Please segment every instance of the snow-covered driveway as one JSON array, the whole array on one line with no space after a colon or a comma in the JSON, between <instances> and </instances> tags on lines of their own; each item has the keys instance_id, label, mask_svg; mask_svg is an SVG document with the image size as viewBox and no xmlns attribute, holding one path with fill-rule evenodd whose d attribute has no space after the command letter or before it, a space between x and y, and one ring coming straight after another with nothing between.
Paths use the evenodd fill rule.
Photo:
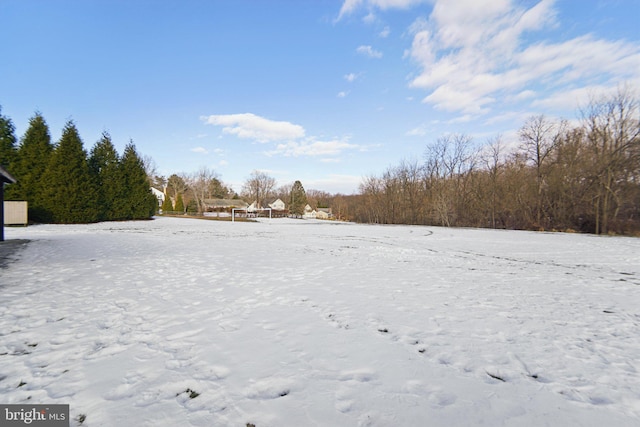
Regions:
<instances>
[{"instance_id":1,"label":"snow-covered driveway","mask_svg":"<svg viewBox=\"0 0 640 427\"><path fill-rule=\"evenodd\" d=\"M379 226L280 219L245 224L162 217L152 221L82 225L47 225L6 229L7 239L31 239L17 260L0 271L0 403L69 403L73 419L84 415L83 426L279 426L532 426L640 426L640 239L566 234L400 226Z\"/></svg>"}]
</instances>

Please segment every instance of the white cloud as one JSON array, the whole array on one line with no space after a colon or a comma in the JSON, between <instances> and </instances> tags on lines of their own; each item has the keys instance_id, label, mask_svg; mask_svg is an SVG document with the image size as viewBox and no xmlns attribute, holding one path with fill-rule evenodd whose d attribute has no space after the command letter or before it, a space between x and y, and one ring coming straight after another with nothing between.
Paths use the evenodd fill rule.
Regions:
<instances>
[{"instance_id":1,"label":"white cloud","mask_svg":"<svg viewBox=\"0 0 640 427\"><path fill-rule=\"evenodd\" d=\"M391 31L389 27L387 26L385 26L381 32L380 30L379 37L383 38L387 38L390 35Z\"/></svg>"},{"instance_id":2,"label":"white cloud","mask_svg":"<svg viewBox=\"0 0 640 427\"><path fill-rule=\"evenodd\" d=\"M530 74L538 76L549 76L560 77L565 82L598 75L605 73L606 74L630 78L640 74L640 47L621 41L614 42L595 39L587 34L562 43L542 43L529 47L520 53L516 59L519 66L523 69L528 69Z\"/></svg>"},{"instance_id":3,"label":"white cloud","mask_svg":"<svg viewBox=\"0 0 640 427\"><path fill-rule=\"evenodd\" d=\"M352 13L359 7L363 4L363 0L345 0L343 4L339 13L338 19L341 19L343 16L348 15Z\"/></svg>"},{"instance_id":4,"label":"white cloud","mask_svg":"<svg viewBox=\"0 0 640 427\"><path fill-rule=\"evenodd\" d=\"M407 9L418 4L428 2L428 0L368 0L369 5L376 7L382 10L391 9Z\"/></svg>"},{"instance_id":5,"label":"white cloud","mask_svg":"<svg viewBox=\"0 0 640 427\"><path fill-rule=\"evenodd\" d=\"M337 94L338 99L339 98L345 98L348 94L350 92L346 91L342 91Z\"/></svg>"},{"instance_id":6,"label":"white cloud","mask_svg":"<svg viewBox=\"0 0 640 427\"><path fill-rule=\"evenodd\" d=\"M450 124L465 123L469 122L474 119L474 116L470 114L466 114L449 120L445 123Z\"/></svg>"},{"instance_id":7,"label":"white cloud","mask_svg":"<svg viewBox=\"0 0 640 427\"><path fill-rule=\"evenodd\" d=\"M344 79L351 83L352 82L354 82L358 77L358 75L354 73L350 73L345 75L344 74Z\"/></svg>"},{"instance_id":8,"label":"white cloud","mask_svg":"<svg viewBox=\"0 0 640 427\"><path fill-rule=\"evenodd\" d=\"M281 143L276 146L275 150L269 151L265 154L272 155L282 155L288 157L311 156L334 156L340 154L346 150L359 149L360 146L348 143L348 138L321 141L314 138L309 138L302 141L290 141L285 143Z\"/></svg>"},{"instance_id":9,"label":"white cloud","mask_svg":"<svg viewBox=\"0 0 640 427\"><path fill-rule=\"evenodd\" d=\"M519 100L523 100L533 98L537 97L536 96L536 92L532 90L523 90L515 95L513 99Z\"/></svg>"},{"instance_id":10,"label":"white cloud","mask_svg":"<svg viewBox=\"0 0 640 427\"><path fill-rule=\"evenodd\" d=\"M199 146L199 147L192 148L190 151L197 153L204 154L208 154L209 152L206 148L202 147Z\"/></svg>"},{"instance_id":11,"label":"white cloud","mask_svg":"<svg viewBox=\"0 0 640 427\"><path fill-rule=\"evenodd\" d=\"M379 59L383 57L383 53L372 48L372 46L368 45L361 45L356 49L357 53L370 57L370 58Z\"/></svg>"},{"instance_id":12,"label":"white cloud","mask_svg":"<svg viewBox=\"0 0 640 427\"><path fill-rule=\"evenodd\" d=\"M616 86L608 87L599 85L590 86L559 91L547 97L538 99L532 102L532 106L546 110L551 109L558 109L562 110L567 109L574 109L580 106L586 106L592 97L605 93L613 94L616 90Z\"/></svg>"},{"instance_id":13,"label":"white cloud","mask_svg":"<svg viewBox=\"0 0 640 427\"><path fill-rule=\"evenodd\" d=\"M527 111L508 111L501 114L493 115L483 123L487 125L492 125L498 123L515 123L519 125L527 120L530 116L537 115L533 112Z\"/></svg>"},{"instance_id":14,"label":"white cloud","mask_svg":"<svg viewBox=\"0 0 640 427\"><path fill-rule=\"evenodd\" d=\"M363 22L367 24L372 24L376 22L377 18L377 17L373 11L370 11L367 15L362 18Z\"/></svg>"},{"instance_id":15,"label":"white cloud","mask_svg":"<svg viewBox=\"0 0 640 427\"><path fill-rule=\"evenodd\" d=\"M390 9L407 9L421 3L426 3L431 0L345 0L339 12L338 19L339 20L345 16L349 15L361 8L367 8L368 10L377 9L383 10Z\"/></svg>"},{"instance_id":16,"label":"white cloud","mask_svg":"<svg viewBox=\"0 0 640 427\"><path fill-rule=\"evenodd\" d=\"M450 84L441 84L429 95L422 102L434 104L435 108L446 111L451 112L459 111L467 114L482 115L490 111L487 105L493 103L495 99L485 96L481 96L481 92L475 91L471 88L460 87L459 89Z\"/></svg>"},{"instance_id":17,"label":"white cloud","mask_svg":"<svg viewBox=\"0 0 640 427\"><path fill-rule=\"evenodd\" d=\"M264 151L264 155L271 156L278 155L288 157L311 156L336 156L347 150L362 149L361 145L349 144L349 137L337 138L330 140L321 140L313 136L306 137L304 127L283 121L274 121L263 118L250 113L238 114L201 116L201 120L208 124L223 126L223 132L236 135L240 138L245 138L264 143L275 143L275 148ZM216 148L215 153L221 155L224 151ZM202 152L203 148L199 147L191 151Z\"/></svg>"},{"instance_id":18,"label":"white cloud","mask_svg":"<svg viewBox=\"0 0 640 427\"><path fill-rule=\"evenodd\" d=\"M201 120L208 124L216 126L223 126L223 133L232 134L240 138L251 139L262 143L301 138L305 136L305 131L303 127L286 121L275 121L264 118L251 113L240 114L218 115L202 116Z\"/></svg>"},{"instance_id":19,"label":"white cloud","mask_svg":"<svg viewBox=\"0 0 640 427\"><path fill-rule=\"evenodd\" d=\"M428 133L428 129L424 126L420 126L406 132L405 135L408 136L425 137Z\"/></svg>"},{"instance_id":20,"label":"white cloud","mask_svg":"<svg viewBox=\"0 0 640 427\"><path fill-rule=\"evenodd\" d=\"M552 93L547 102L559 105L566 85L570 85L575 90L588 85L607 85L624 80L635 81L640 80L640 46L624 41L607 41L587 35L563 41L540 40L533 44L523 35L558 25L554 0L541 0L529 9L522 7L520 2L509 0L436 0L429 19L417 18L409 29L414 41L405 56L410 58L419 66L419 71L410 82L410 87L429 91L422 101L442 110L462 113L466 119L490 113L498 98L511 102L537 102L541 106L543 93ZM576 96L571 96L571 102L575 102Z\"/></svg>"}]
</instances>

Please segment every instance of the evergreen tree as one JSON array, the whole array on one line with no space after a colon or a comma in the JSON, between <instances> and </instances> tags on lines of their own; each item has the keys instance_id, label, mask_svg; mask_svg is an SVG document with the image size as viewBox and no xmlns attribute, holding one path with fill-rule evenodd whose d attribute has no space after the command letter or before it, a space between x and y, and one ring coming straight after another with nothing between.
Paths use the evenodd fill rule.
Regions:
<instances>
[{"instance_id":1,"label":"evergreen tree","mask_svg":"<svg viewBox=\"0 0 640 427\"><path fill-rule=\"evenodd\" d=\"M163 204L162 205L162 209L163 213L166 213L173 212L174 208L170 197L169 194L165 193L164 198Z\"/></svg>"},{"instance_id":2,"label":"evergreen tree","mask_svg":"<svg viewBox=\"0 0 640 427\"><path fill-rule=\"evenodd\" d=\"M98 219L102 221L115 219L113 210L115 202L118 198L122 196L119 192L120 188L119 181L119 156L114 146L108 133L104 132L101 138L92 149L88 162L90 171L97 190L97 197L99 212Z\"/></svg>"},{"instance_id":3,"label":"evergreen tree","mask_svg":"<svg viewBox=\"0 0 640 427\"><path fill-rule=\"evenodd\" d=\"M119 193L122 196L115 202L114 209L115 219L125 220L130 219L148 219L154 215L158 207L157 198L152 194L144 165L142 160L136 151L134 144L131 141L125 148L124 152L119 165Z\"/></svg>"},{"instance_id":4,"label":"evergreen tree","mask_svg":"<svg viewBox=\"0 0 640 427\"><path fill-rule=\"evenodd\" d=\"M51 217L44 206L45 202L42 193L44 188L50 184L43 182L43 176L48 164L54 148L52 144L48 126L40 113L36 112L29 122L29 126L22 139L12 166L11 174L17 179L17 183L7 187L6 199L11 200L23 200L28 202L29 216L30 220L37 222L45 222Z\"/></svg>"},{"instance_id":5,"label":"evergreen tree","mask_svg":"<svg viewBox=\"0 0 640 427\"><path fill-rule=\"evenodd\" d=\"M1 114L1 106L0 108L0 166L1 166L9 170L12 163L14 162L17 151L16 145L15 128L10 118L6 117Z\"/></svg>"},{"instance_id":6,"label":"evergreen tree","mask_svg":"<svg viewBox=\"0 0 640 427\"><path fill-rule=\"evenodd\" d=\"M87 154L83 147L83 143L73 122L69 121L65 126L60 140L43 175L43 180L46 184L42 192L44 205L51 214L51 221L58 223L86 223L98 220L98 203L94 183L91 176L87 159Z\"/></svg>"},{"instance_id":7,"label":"evergreen tree","mask_svg":"<svg viewBox=\"0 0 640 427\"><path fill-rule=\"evenodd\" d=\"M293 183L290 195L290 212L295 215L300 216L304 214L304 208L307 204L307 200L306 193L300 181L298 180Z\"/></svg>"},{"instance_id":8,"label":"evergreen tree","mask_svg":"<svg viewBox=\"0 0 640 427\"><path fill-rule=\"evenodd\" d=\"M188 203L187 206L186 211L189 215L190 214L194 215L198 213L198 204L195 199L191 199Z\"/></svg>"},{"instance_id":9,"label":"evergreen tree","mask_svg":"<svg viewBox=\"0 0 640 427\"><path fill-rule=\"evenodd\" d=\"M178 193L176 200L175 206L174 210L179 213L182 214L183 214L185 209L183 200L182 193Z\"/></svg>"},{"instance_id":10,"label":"evergreen tree","mask_svg":"<svg viewBox=\"0 0 640 427\"><path fill-rule=\"evenodd\" d=\"M167 192L177 201L178 194L185 192L189 188L184 178L176 174L172 174L167 181Z\"/></svg>"}]
</instances>

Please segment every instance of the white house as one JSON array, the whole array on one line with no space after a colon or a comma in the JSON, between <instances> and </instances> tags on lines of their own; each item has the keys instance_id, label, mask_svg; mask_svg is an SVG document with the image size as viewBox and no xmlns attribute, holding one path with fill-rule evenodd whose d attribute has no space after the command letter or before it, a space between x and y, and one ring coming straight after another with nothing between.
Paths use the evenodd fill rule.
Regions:
<instances>
[{"instance_id":1,"label":"white house","mask_svg":"<svg viewBox=\"0 0 640 427\"><path fill-rule=\"evenodd\" d=\"M303 218L308 219L315 219L317 214L317 212L311 208L312 207L308 204L304 207L304 211Z\"/></svg>"},{"instance_id":2,"label":"white house","mask_svg":"<svg viewBox=\"0 0 640 427\"><path fill-rule=\"evenodd\" d=\"M281 199L278 199L273 202L274 203L269 203L268 206L274 210L277 211L283 211L286 209L286 205L285 204Z\"/></svg>"},{"instance_id":3,"label":"white house","mask_svg":"<svg viewBox=\"0 0 640 427\"><path fill-rule=\"evenodd\" d=\"M285 203L280 199L278 199L271 203L268 203L268 207L270 208L274 211L283 211L287 208L286 207ZM249 212L254 212L259 209L257 201L252 202L247 208L248 213Z\"/></svg>"},{"instance_id":4,"label":"white house","mask_svg":"<svg viewBox=\"0 0 640 427\"><path fill-rule=\"evenodd\" d=\"M321 219L329 219L333 218L332 212L331 208L317 208L317 211L316 218Z\"/></svg>"},{"instance_id":5,"label":"white house","mask_svg":"<svg viewBox=\"0 0 640 427\"><path fill-rule=\"evenodd\" d=\"M304 209L303 218L308 219L331 219L332 215L331 208L317 208L317 210L312 209L310 205L307 204Z\"/></svg>"},{"instance_id":6,"label":"white house","mask_svg":"<svg viewBox=\"0 0 640 427\"><path fill-rule=\"evenodd\" d=\"M329 219L329 215L326 211L322 210L318 210L316 213L316 218L319 219Z\"/></svg>"},{"instance_id":7,"label":"white house","mask_svg":"<svg viewBox=\"0 0 640 427\"><path fill-rule=\"evenodd\" d=\"M154 195L158 200L159 206L162 206L163 203L165 198L165 194L162 192L153 187L151 187L151 190Z\"/></svg>"}]
</instances>

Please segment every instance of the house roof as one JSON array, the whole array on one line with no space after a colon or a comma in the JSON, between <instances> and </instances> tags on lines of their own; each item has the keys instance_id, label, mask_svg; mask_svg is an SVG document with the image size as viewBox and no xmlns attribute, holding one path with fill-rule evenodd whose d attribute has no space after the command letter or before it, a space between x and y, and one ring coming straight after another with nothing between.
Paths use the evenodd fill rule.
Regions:
<instances>
[{"instance_id":1,"label":"house roof","mask_svg":"<svg viewBox=\"0 0 640 427\"><path fill-rule=\"evenodd\" d=\"M16 183L17 181L12 175L1 166L0 167L0 183Z\"/></svg>"},{"instance_id":2,"label":"house roof","mask_svg":"<svg viewBox=\"0 0 640 427\"><path fill-rule=\"evenodd\" d=\"M270 205L268 206L275 210L278 211L286 210L286 205L280 198L277 199L271 203L267 204Z\"/></svg>"}]
</instances>

